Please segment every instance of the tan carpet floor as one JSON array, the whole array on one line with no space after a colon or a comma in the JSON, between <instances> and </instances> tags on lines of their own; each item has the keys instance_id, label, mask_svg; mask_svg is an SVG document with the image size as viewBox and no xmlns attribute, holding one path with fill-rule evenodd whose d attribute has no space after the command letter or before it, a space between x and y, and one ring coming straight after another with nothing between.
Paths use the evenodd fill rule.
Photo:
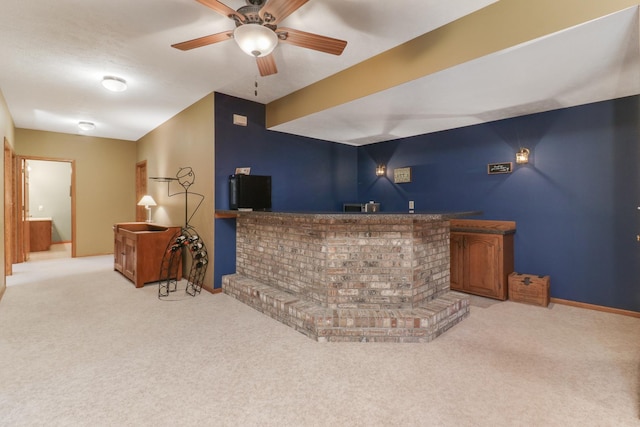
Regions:
<instances>
[{"instance_id":1,"label":"tan carpet floor","mask_svg":"<svg viewBox=\"0 0 640 427\"><path fill-rule=\"evenodd\" d=\"M155 284L138 289L113 270L111 256L29 262L16 266L0 305L0 425L10 426L640 426L640 319L559 305L542 308L515 303L472 298L471 316L430 344L318 343L222 294L203 293L194 298L179 293L169 301L159 301Z\"/></svg>"}]
</instances>

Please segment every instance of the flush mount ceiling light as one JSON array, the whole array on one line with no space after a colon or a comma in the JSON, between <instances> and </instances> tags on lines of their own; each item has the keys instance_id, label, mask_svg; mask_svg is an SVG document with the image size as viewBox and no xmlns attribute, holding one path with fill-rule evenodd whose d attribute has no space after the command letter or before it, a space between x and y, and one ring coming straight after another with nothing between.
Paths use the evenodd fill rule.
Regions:
<instances>
[{"instance_id":1,"label":"flush mount ceiling light","mask_svg":"<svg viewBox=\"0 0 640 427\"><path fill-rule=\"evenodd\" d=\"M83 131L89 131L95 129L95 124L91 122L83 121L79 121L78 124L79 129Z\"/></svg>"},{"instance_id":2,"label":"flush mount ceiling light","mask_svg":"<svg viewBox=\"0 0 640 427\"><path fill-rule=\"evenodd\" d=\"M105 76L102 80L102 85L108 90L115 92L121 92L127 90L127 84L125 80L121 78L112 76Z\"/></svg>"},{"instance_id":3,"label":"flush mount ceiling light","mask_svg":"<svg viewBox=\"0 0 640 427\"><path fill-rule=\"evenodd\" d=\"M234 31L234 39L242 50L249 55L255 57L262 57L270 54L278 44L278 37L274 31L267 27L260 24L250 23L236 27Z\"/></svg>"}]
</instances>

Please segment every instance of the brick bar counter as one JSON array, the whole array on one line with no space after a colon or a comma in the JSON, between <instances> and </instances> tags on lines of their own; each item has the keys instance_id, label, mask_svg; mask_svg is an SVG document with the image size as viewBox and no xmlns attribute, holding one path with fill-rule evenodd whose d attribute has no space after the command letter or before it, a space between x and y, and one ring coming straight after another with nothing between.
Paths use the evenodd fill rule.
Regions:
<instances>
[{"instance_id":1,"label":"brick bar counter","mask_svg":"<svg viewBox=\"0 0 640 427\"><path fill-rule=\"evenodd\" d=\"M222 277L222 288L225 293L318 341L428 342L441 334L469 315L469 300L465 294L449 291L450 269L449 218L478 214L475 212L436 214L336 213L293 213L217 211L218 216L236 216L236 273Z\"/></svg>"}]
</instances>

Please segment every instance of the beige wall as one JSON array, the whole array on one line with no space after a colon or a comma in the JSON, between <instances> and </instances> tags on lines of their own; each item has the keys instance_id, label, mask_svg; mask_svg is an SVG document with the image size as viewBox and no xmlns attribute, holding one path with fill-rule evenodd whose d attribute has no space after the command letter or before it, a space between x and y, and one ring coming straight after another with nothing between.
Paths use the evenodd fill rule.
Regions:
<instances>
[{"instance_id":1,"label":"beige wall","mask_svg":"<svg viewBox=\"0 0 640 427\"><path fill-rule=\"evenodd\" d=\"M11 146L15 146L14 137L14 132L15 130L13 120L11 116L7 105L4 96L0 90L0 134L10 142Z\"/></svg>"},{"instance_id":2,"label":"beige wall","mask_svg":"<svg viewBox=\"0 0 640 427\"><path fill-rule=\"evenodd\" d=\"M195 175L195 182L189 189L189 193L197 193L204 196L202 203L189 223L203 239L209 254L209 265L203 286L209 289L213 289L214 201L214 95L210 94L178 114L139 140L137 145L138 149L137 161L147 161L147 177L175 177L181 167L191 167ZM185 226L185 190L176 181L169 183L149 181L147 185L147 191L159 205L152 208L152 221L161 225ZM193 194L188 196L188 216L192 215L201 198ZM190 266L190 257L186 258L185 272Z\"/></svg>"},{"instance_id":3,"label":"beige wall","mask_svg":"<svg viewBox=\"0 0 640 427\"><path fill-rule=\"evenodd\" d=\"M76 256L87 256L113 253L113 223L135 221L135 182L136 142L129 141L22 129L15 129L15 147L17 155L71 160L75 160L76 172Z\"/></svg>"},{"instance_id":4,"label":"beige wall","mask_svg":"<svg viewBox=\"0 0 640 427\"><path fill-rule=\"evenodd\" d=\"M15 130L13 120L11 116L3 94L0 90L0 134L3 138L0 138L4 148L4 139L6 139L12 147L15 145L14 138L14 134ZM4 259L5 257L4 244L0 248L0 253L2 256L2 278L0 281L0 297L4 292L6 286L5 273L6 275ZM1 210L2 214L0 216L2 224L0 228L0 234L2 234L3 243L5 238L4 231L4 198L2 198L0 202ZM0 162L0 176L3 177L3 189L4 187L4 162Z\"/></svg>"}]
</instances>

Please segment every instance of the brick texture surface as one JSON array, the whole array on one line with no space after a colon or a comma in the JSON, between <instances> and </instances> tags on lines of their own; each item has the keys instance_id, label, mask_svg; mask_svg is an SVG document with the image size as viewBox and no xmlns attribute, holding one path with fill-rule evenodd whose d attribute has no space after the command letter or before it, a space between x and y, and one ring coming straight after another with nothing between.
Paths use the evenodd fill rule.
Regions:
<instances>
[{"instance_id":1,"label":"brick texture surface","mask_svg":"<svg viewBox=\"0 0 640 427\"><path fill-rule=\"evenodd\" d=\"M267 217L240 217L237 224L237 273L244 276L294 294L327 308L413 308L448 291L449 281L449 233L447 221L415 221L409 217L401 223L383 218L353 218L320 220L313 218L271 215Z\"/></svg>"},{"instance_id":2,"label":"brick texture surface","mask_svg":"<svg viewBox=\"0 0 640 427\"><path fill-rule=\"evenodd\" d=\"M351 215L323 217L316 215L240 215L237 220L237 255L236 274L223 277L223 289L226 293L319 341L365 341L422 342L431 340L468 315L468 299L465 295L449 291L449 224L447 220L421 220L406 214L402 219L371 215Z\"/></svg>"}]
</instances>

